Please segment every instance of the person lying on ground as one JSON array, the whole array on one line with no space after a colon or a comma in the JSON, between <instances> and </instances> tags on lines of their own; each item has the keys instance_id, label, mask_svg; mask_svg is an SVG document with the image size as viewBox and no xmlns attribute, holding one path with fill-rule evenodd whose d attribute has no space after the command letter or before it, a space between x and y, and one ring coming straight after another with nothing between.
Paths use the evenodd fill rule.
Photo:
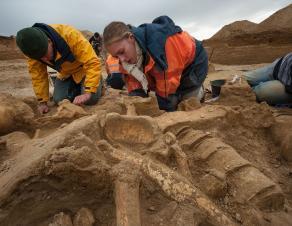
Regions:
<instances>
[{"instance_id":1,"label":"person lying on ground","mask_svg":"<svg viewBox=\"0 0 292 226\"><path fill-rule=\"evenodd\" d=\"M160 16L151 23L143 24L137 27L129 26L122 22L112 22L106 26L103 33L104 45L108 52L113 56L119 59L124 70L125 80L129 95L135 95L147 97L149 90L154 91L156 95L160 109L168 111L175 111L179 102L190 97L195 97L199 100L203 99L204 93L202 85L206 77L208 69L208 58L205 50L200 42L178 26L167 16Z\"/></svg>"},{"instance_id":2,"label":"person lying on ground","mask_svg":"<svg viewBox=\"0 0 292 226\"><path fill-rule=\"evenodd\" d=\"M258 102L262 102L264 101L271 105L275 106L288 105L292 106L292 53L289 53L284 56L276 60L272 63L264 67L248 72L244 76L248 83L252 88L255 93Z\"/></svg>"},{"instance_id":3,"label":"person lying on ground","mask_svg":"<svg viewBox=\"0 0 292 226\"><path fill-rule=\"evenodd\" d=\"M24 28L17 32L16 41L17 45L23 53L28 59L28 68L31 75L33 88L39 104L39 111L46 114L49 110L48 104L49 98L49 84L47 66L52 68L59 72L54 83L54 88L53 99L56 104L66 98L77 105L86 104L91 105L96 103L101 95L102 84L101 69L101 64L92 47L82 34L76 29L69 25L57 24L48 25L40 23L36 23L32 27Z\"/></svg>"}]
</instances>

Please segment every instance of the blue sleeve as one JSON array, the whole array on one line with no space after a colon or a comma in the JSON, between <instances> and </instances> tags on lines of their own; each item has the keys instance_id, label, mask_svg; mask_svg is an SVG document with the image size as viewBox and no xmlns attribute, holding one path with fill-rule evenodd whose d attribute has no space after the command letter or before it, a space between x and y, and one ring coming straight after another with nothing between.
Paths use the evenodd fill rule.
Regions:
<instances>
[{"instance_id":1,"label":"blue sleeve","mask_svg":"<svg viewBox=\"0 0 292 226\"><path fill-rule=\"evenodd\" d=\"M160 110L164 110L168 112L176 111L178 103L178 97L174 94L169 95L167 98L162 97L156 94L157 100L159 107Z\"/></svg>"}]
</instances>

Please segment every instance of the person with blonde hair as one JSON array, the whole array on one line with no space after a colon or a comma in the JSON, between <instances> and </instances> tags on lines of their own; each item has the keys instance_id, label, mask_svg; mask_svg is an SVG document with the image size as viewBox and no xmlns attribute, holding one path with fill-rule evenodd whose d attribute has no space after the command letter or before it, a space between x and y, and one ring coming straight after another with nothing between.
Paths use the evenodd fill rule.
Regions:
<instances>
[{"instance_id":1,"label":"person with blonde hair","mask_svg":"<svg viewBox=\"0 0 292 226\"><path fill-rule=\"evenodd\" d=\"M118 58L126 75L125 80L129 95L147 96L149 91L155 92L160 109L168 111L175 111L179 102L190 97L196 97L198 101L203 99L204 93L202 85L206 77L208 69L208 58L201 42L194 38L189 34L178 26L167 16L160 16L151 23L143 24L137 27L129 26L122 22L113 22L106 26L103 33L104 43L106 49L112 56Z\"/></svg>"}]
</instances>

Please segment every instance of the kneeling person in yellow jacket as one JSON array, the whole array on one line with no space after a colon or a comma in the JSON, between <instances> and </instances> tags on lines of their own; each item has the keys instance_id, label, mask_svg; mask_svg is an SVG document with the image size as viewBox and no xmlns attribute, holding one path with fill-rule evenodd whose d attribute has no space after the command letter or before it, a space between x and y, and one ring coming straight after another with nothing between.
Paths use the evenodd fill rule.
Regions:
<instances>
[{"instance_id":1,"label":"kneeling person in yellow jacket","mask_svg":"<svg viewBox=\"0 0 292 226\"><path fill-rule=\"evenodd\" d=\"M49 84L47 66L52 68L59 72L55 81L53 99L56 104L64 99L68 99L75 104L79 105L84 104L92 105L96 103L101 95L102 84L101 69L101 64L92 47L79 31L69 25L57 24L48 25L46 24L37 23L32 26L18 31L16 38L16 42L21 51L28 57L28 62L29 72L32 78L32 83L35 94L39 102L39 111L46 114L49 110L47 103L49 100Z\"/></svg>"}]
</instances>

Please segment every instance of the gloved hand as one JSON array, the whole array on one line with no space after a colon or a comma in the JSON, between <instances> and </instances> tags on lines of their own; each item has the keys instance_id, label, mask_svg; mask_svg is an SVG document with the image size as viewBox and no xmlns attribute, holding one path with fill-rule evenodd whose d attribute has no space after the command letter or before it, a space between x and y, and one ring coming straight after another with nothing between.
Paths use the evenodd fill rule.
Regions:
<instances>
[{"instance_id":1,"label":"gloved hand","mask_svg":"<svg viewBox=\"0 0 292 226\"><path fill-rule=\"evenodd\" d=\"M159 96L157 93L156 95L159 107L160 110L164 110L168 112L176 111L178 103L179 103L179 99L177 95L173 94L168 95L168 97L167 98Z\"/></svg>"}]
</instances>

